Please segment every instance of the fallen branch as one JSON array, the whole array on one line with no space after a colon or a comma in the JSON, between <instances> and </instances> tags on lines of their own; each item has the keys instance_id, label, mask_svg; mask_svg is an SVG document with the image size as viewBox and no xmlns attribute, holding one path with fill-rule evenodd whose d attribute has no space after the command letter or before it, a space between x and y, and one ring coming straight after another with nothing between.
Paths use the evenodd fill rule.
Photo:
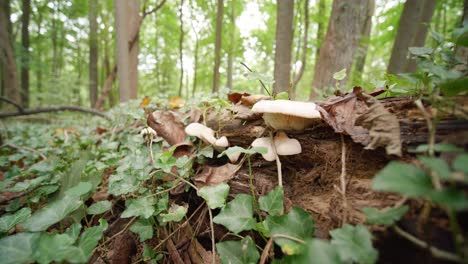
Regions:
<instances>
[{"instance_id":1,"label":"fallen branch","mask_svg":"<svg viewBox=\"0 0 468 264\"><path fill-rule=\"evenodd\" d=\"M12 105L16 107L18 111L19 112L23 112L24 110L22 106L15 102L9 99L4 97L0 97L0 101L3 101Z\"/></svg>"},{"instance_id":2,"label":"fallen branch","mask_svg":"<svg viewBox=\"0 0 468 264\"><path fill-rule=\"evenodd\" d=\"M98 111L91 109L75 106L51 106L53 107L48 107L32 109L24 109L23 111L13 112L0 113L0 119L11 117L19 116L32 115L34 114L45 113L63 111L70 111L86 113L94 115L99 116L108 120L110 120L110 118L104 114Z\"/></svg>"},{"instance_id":3,"label":"fallen branch","mask_svg":"<svg viewBox=\"0 0 468 264\"><path fill-rule=\"evenodd\" d=\"M43 160L47 160L47 157L41 152L35 149L28 147L22 146L18 146L11 143L7 143L0 147L7 146L16 149L21 150L21 149L25 150L38 154L42 159Z\"/></svg>"}]
</instances>

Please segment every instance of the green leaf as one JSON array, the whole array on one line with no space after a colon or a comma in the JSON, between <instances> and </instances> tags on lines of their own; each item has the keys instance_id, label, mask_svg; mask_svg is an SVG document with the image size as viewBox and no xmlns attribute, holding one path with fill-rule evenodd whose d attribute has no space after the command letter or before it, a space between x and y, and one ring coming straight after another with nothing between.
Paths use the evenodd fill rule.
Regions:
<instances>
[{"instance_id":1,"label":"green leaf","mask_svg":"<svg viewBox=\"0 0 468 264\"><path fill-rule=\"evenodd\" d=\"M429 198L435 203L442 205L447 206L455 210L464 210L468 209L468 198L463 191L448 187L449 188L446 188L441 191L434 191L428 194Z\"/></svg>"},{"instance_id":2,"label":"green leaf","mask_svg":"<svg viewBox=\"0 0 468 264\"><path fill-rule=\"evenodd\" d=\"M149 220L147 219L138 219L135 223L131 225L130 230L131 231L135 233L139 236L141 242L145 241L153 237L153 226Z\"/></svg>"},{"instance_id":3,"label":"green leaf","mask_svg":"<svg viewBox=\"0 0 468 264\"><path fill-rule=\"evenodd\" d=\"M440 84L440 87L444 94L444 95L451 96L455 96L464 93L466 94L468 91L468 77L461 77L463 78L449 79L445 81Z\"/></svg>"},{"instance_id":4,"label":"green leaf","mask_svg":"<svg viewBox=\"0 0 468 264\"><path fill-rule=\"evenodd\" d=\"M281 235L290 237L301 240L305 240L309 238L313 235L314 229L314 223L312 218L307 212L302 209L298 207L293 207L291 211L287 214L278 216L267 216L265 223L272 236ZM274 239L275 243L279 245L284 253L288 255L298 254L297 253L300 248L300 243L287 238L281 238L279 237Z\"/></svg>"},{"instance_id":5,"label":"green leaf","mask_svg":"<svg viewBox=\"0 0 468 264\"><path fill-rule=\"evenodd\" d=\"M65 260L67 257L66 251L70 249L75 242L79 234L80 228L81 230L81 225L75 224L68 229L66 233L62 234L54 234L42 233L36 249L34 255L35 260L41 263L61 262Z\"/></svg>"},{"instance_id":6,"label":"green leaf","mask_svg":"<svg viewBox=\"0 0 468 264\"><path fill-rule=\"evenodd\" d=\"M340 257L343 262L353 262L366 264L369 263L376 263L378 256L378 252L373 248L372 243L372 236L366 227L362 225L352 226L346 223L342 228L333 230L330 232L332 239L330 244L335 245L339 253Z\"/></svg>"},{"instance_id":7,"label":"green leaf","mask_svg":"<svg viewBox=\"0 0 468 264\"><path fill-rule=\"evenodd\" d=\"M289 94L286 92L281 92L277 94L276 94L274 98L276 100L289 100Z\"/></svg>"},{"instance_id":8,"label":"green leaf","mask_svg":"<svg viewBox=\"0 0 468 264\"><path fill-rule=\"evenodd\" d=\"M465 150L452 144L448 144L440 143L434 145L434 151L437 152L462 152ZM420 145L414 150L410 152L417 153L427 153L429 149L429 146L426 144L421 144L423 145Z\"/></svg>"},{"instance_id":9,"label":"green leaf","mask_svg":"<svg viewBox=\"0 0 468 264\"><path fill-rule=\"evenodd\" d=\"M103 236L104 231L108 228L108 223L103 219L99 219L100 225L89 228L86 229L80 237L79 243L76 247L72 247L65 251L66 258L69 262L80 263L87 262L90 257L91 257L93 252L99 241Z\"/></svg>"},{"instance_id":10,"label":"green leaf","mask_svg":"<svg viewBox=\"0 0 468 264\"><path fill-rule=\"evenodd\" d=\"M263 221L255 223L253 230L257 231L263 235L263 236L267 237L271 237L271 234L269 230L266 225L265 221Z\"/></svg>"},{"instance_id":11,"label":"green leaf","mask_svg":"<svg viewBox=\"0 0 468 264\"><path fill-rule=\"evenodd\" d=\"M236 154L243 153L248 155L252 155L257 153L262 154L266 154L267 152L267 148L263 147L254 147L249 149L245 149L241 147L237 146L233 146L235 147L230 147L218 155L218 158L224 156L224 155L231 156Z\"/></svg>"},{"instance_id":12,"label":"green leaf","mask_svg":"<svg viewBox=\"0 0 468 264\"><path fill-rule=\"evenodd\" d=\"M252 230L256 221L253 217L253 201L252 196L245 194L238 194L234 199L225 206L217 216L213 218L213 222L225 226L229 230L237 234L238 233L245 230Z\"/></svg>"},{"instance_id":13,"label":"green leaf","mask_svg":"<svg viewBox=\"0 0 468 264\"><path fill-rule=\"evenodd\" d=\"M47 230L47 228L56 223L57 223L66 217L71 213L79 208L83 203L78 197L73 197L67 195L61 199L52 202L43 208L37 211L21 225L25 230L34 232Z\"/></svg>"},{"instance_id":14,"label":"green leaf","mask_svg":"<svg viewBox=\"0 0 468 264\"><path fill-rule=\"evenodd\" d=\"M394 208L389 207L384 209L381 211L375 208L369 207L365 207L360 210L367 216L366 221L367 223L372 224L393 225L396 221L400 220L403 215L408 211L409 207L405 205L405 206Z\"/></svg>"},{"instance_id":15,"label":"green leaf","mask_svg":"<svg viewBox=\"0 0 468 264\"><path fill-rule=\"evenodd\" d=\"M424 47L409 47L408 49L411 54L417 56L428 55L434 52L432 48Z\"/></svg>"},{"instance_id":16,"label":"green leaf","mask_svg":"<svg viewBox=\"0 0 468 264\"><path fill-rule=\"evenodd\" d=\"M468 175L468 154L463 154L458 156L457 157L454 161L453 160L452 166L454 170L462 172Z\"/></svg>"},{"instance_id":17,"label":"green leaf","mask_svg":"<svg viewBox=\"0 0 468 264\"><path fill-rule=\"evenodd\" d=\"M1 263L6 264L29 263L33 261L33 254L36 250L39 239L41 235L40 233L17 233L17 234L0 239L0 249Z\"/></svg>"},{"instance_id":18,"label":"green leaf","mask_svg":"<svg viewBox=\"0 0 468 264\"><path fill-rule=\"evenodd\" d=\"M220 256L221 263L226 264L256 264L260 257L255 244L251 237L247 235L246 237L239 241L229 241L221 242L216 244L216 248Z\"/></svg>"},{"instance_id":19,"label":"green leaf","mask_svg":"<svg viewBox=\"0 0 468 264\"><path fill-rule=\"evenodd\" d=\"M441 179L445 180L449 180L451 177L451 171L449 166L446 161L439 158L425 156L421 156L417 158L423 163L424 167L436 173Z\"/></svg>"},{"instance_id":20,"label":"green leaf","mask_svg":"<svg viewBox=\"0 0 468 264\"><path fill-rule=\"evenodd\" d=\"M294 264L296 263L313 264L341 264L342 262L339 255L336 247L332 245L327 241L322 240L318 239L310 239L306 241L305 245L302 245L297 255L286 256L281 262Z\"/></svg>"},{"instance_id":21,"label":"green leaf","mask_svg":"<svg viewBox=\"0 0 468 264\"><path fill-rule=\"evenodd\" d=\"M374 190L381 191L386 191L398 193L405 196L414 197L424 196L433 191L432 183L430 177L422 170L413 165L392 161L374 177L372 187Z\"/></svg>"},{"instance_id":22,"label":"green leaf","mask_svg":"<svg viewBox=\"0 0 468 264\"><path fill-rule=\"evenodd\" d=\"M227 183L222 183L215 186L207 186L203 187L198 190L198 195L202 197L207 203L210 209L220 208L221 207L225 205L227 196L228 196L230 187Z\"/></svg>"},{"instance_id":23,"label":"green leaf","mask_svg":"<svg viewBox=\"0 0 468 264\"><path fill-rule=\"evenodd\" d=\"M198 156L202 156L208 158L213 158L213 156L214 150L212 146L208 146L203 148L198 151Z\"/></svg>"},{"instance_id":24,"label":"green leaf","mask_svg":"<svg viewBox=\"0 0 468 264\"><path fill-rule=\"evenodd\" d=\"M21 208L23 209L19 210L13 214L11 214L3 215L0 219L0 233L2 232L6 233L7 232L17 224L27 219L31 214L31 210L28 208Z\"/></svg>"},{"instance_id":25,"label":"green leaf","mask_svg":"<svg viewBox=\"0 0 468 264\"><path fill-rule=\"evenodd\" d=\"M74 197L79 197L83 196L87 194L91 191L92 188L92 184L89 182L81 182L65 191L65 195L71 196Z\"/></svg>"},{"instance_id":26,"label":"green leaf","mask_svg":"<svg viewBox=\"0 0 468 264\"><path fill-rule=\"evenodd\" d=\"M343 69L339 71L334 73L333 75L333 79L338 80L336 81L340 81L343 80L346 76L347 75L346 72L346 68Z\"/></svg>"},{"instance_id":27,"label":"green leaf","mask_svg":"<svg viewBox=\"0 0 468 264\"><path fill-rule=\"evenodd\" d=\"M86 209L87 214L94 215L101 214L111 209L112 205L113 204L109 201L105 200L93 204L89 207Z\"/></svg>"},{"instance_id":28,"label":"green leaf","mask_svg":"<svg viewBox=\"0 0 468 264\"><path fill-rule=\"evenodd\" d=\"M188 210L188 205L183 205L183 206L175 204L172 204L170 208L169 209L168 213L163 214L162 212L160 215L162 222L166 223L169 222L178 222L184 218Z\"/></svg>"},{"instance_id":29,"label":"green leaf","mask_svg":"<svg viewBox=\"0 0 468 264\"><path fill-rule=\"evenodd\" d=\"M276 215L280 214L283 210L283 201L284 191L282 187L281 186L277 186L276 188L271 191L265 196L260 197L259 200L259 205L260 209L267 212L271 215Z\"/></svg>"},{"instance_id":30,"label":"green leaf","mask_svg":"<svg viewBox=\"0 0 468 264\"><path fill-rule=\"evenodd\" d=\"M150 218L148 217L152 216L155 211L154 203L155 204L154 198L150 197L142 197L140 198L134 199L130 199L125 202L126 208L124 212L122 213L121 218L126 218L130 217L137 216L145 218Z\"/></svg>"}]
</instances>

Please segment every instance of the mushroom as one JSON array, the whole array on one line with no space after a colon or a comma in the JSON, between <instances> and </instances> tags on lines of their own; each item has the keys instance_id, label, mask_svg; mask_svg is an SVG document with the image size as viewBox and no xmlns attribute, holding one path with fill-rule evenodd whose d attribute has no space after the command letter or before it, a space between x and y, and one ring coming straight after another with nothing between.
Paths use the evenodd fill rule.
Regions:
<instances>
[{"instance_id":1,"label":"mushroom","mask_svg":"<svg viewBox=\"0 0 468 264\"><path fill-rule=\"evenodd\" d=\"M263 154L262 155L263 158L268 161L272 161L276 160L276 156L274 150L274 146L271 138L269 137L261 137L263 138L258 138L256 139L251 143L252 147L263 147L267 148L267 153Z\"/></svg>"},{"instance_id":2,"label":"mushroom","mask_svg":"<svg viewBox=\"0 0 468 264\"><path fill-rule=\"evenodd\" d=\"M200 139L206 143L212 145L215 149L220 150L221 150L229 146L229 143L226 137L224 136L218 139L214 136L214 132L211 128L207 127L202 124L198 123L190 123L185 129L186 134L190 136L194 136Z\"/></svg>"},{"instance_id":3,"label":"mushroom","mask_svg":"<svg viewBox=\"0 0 468 264\"><path fill-rule=\"evenodd\" d=\"M301 145L297 139L289 138L286 134L286 133L279 131L274 138L274 143L276 150L277 154L283 156L300 154L302 151Z\"/></svg>"},{"instance_id":4,"label":"mushroom","mask_svg":"<svg viewBox=\"0 0 468 264\"><path fill-rule=\"evenodd\" d=\"M314 123L315 119L321 119L320 113L317 109L316 104L312 102L304 102L285 100L261 100L252 107L252 112L262 113L266 124L271 127L277 130L302 130Z\"/></svg>"}]
</instances>

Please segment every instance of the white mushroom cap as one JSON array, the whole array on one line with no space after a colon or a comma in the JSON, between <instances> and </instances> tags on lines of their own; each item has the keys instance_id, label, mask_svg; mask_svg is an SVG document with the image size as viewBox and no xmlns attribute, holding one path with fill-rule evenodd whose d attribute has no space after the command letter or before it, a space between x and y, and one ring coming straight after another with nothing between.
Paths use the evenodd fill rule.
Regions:
<instances>
[{"instance_id":1,"label":"white mushroom cap","mask_svg":"<svg viewBox=\"0 0 468 264\"><path fill-rule=\"evenodd\" d=\"M274 142L276 150L278 155L286 156L287 155L295 155L301 153L302 151L301 145L297 139L289 138L288 137L285 132L279 132L274 138Z\"/></svg>"},{"instance_id":2,"label":"white mushroom cap","mask_svg":"<svg viewBox=\"0 0 468 264\"><path fill-rule=\"evenodd\" d=\"M141 135L145 136L149 134L153 136L157 136L157 132L152 128L150 127L146 127L140 131L140 135Z\"/></svg>"},{"instance_id":3,"label":"white mushroom cap","mask_svg":"<svg viewBox=\"0 0 468 264\"><path fill-rule=\"evenodd\" d=\"M217 139L213 145L217 147L220 147L225 148L229 146L229 143L226 137L224 136L220 137L222 138Z\"/></svg>"},{"instance_id":4,"label":"white mushroom cap","mask_svg":"<svg viewBox=\"0 0 468 264\"><path fill-rule=\"evenodd\" d=\"M191 123L185 128L185 132L190 136L194 136L200 139L209 144L214 145L216 141L216 139L214 136L214 132L211 128L207 127L202 124L198 123Z\"/></svg>"},{"instance_id":5,"label":"white mushroom cap","mask_svg":"<svg viewBox=\"0 0 468 264\"><path fill-rule=\"evenodd\" d=\"M314 119L320 119L321 117L320 113L316 108L316 104L312 102L304 102L285 100L263 100L258 102L252 107L252 112L263 113L263 117L267 125L277 130L302 130L314 123Z\"/></svg>"},{"instance_id":6,"label":"white mushroom cap","mask_svg":"<svg viewBox=\"0 0 468 264\"><path fill-rule=\"evenodd\" d=\"M263 158L268 161L272 161L276 160L276 156L275 156L273 147L274 147L272 140L268 137L261 137L263 138L258 138L253 141L251 145L254 147L266 147L267 149L267 153L262 155Z\"/></svg>"}]
</instances>

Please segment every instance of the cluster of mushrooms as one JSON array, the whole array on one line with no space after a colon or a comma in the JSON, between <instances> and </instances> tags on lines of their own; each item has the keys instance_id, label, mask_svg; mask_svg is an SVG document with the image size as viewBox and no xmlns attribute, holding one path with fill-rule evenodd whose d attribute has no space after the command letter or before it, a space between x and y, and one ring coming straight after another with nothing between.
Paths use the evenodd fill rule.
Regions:
<instances>
[{"instance_id":1,"label":"cluster of mushrooms","mask_svg":"<svg viewBox=\"0 0 468 264\"><path fill-rule=\"evenodd\" d=\"M267 149L266 153L261 155L266 161L277 161L279 186L282 186L281 165L278 156L296 155L302 152L301 146L298 140L288 137L285 131L301 131L313 124L318 119L322 119L316 104L312 102L304 102L285 100L261 100L254 104L251 110L256 113L262 113L265 124L277 132L275 136L257 138L251 144L252 147L263 147ZM221 151L230 145L225 135L217 139L213 130L199 123L191 123L184 129L188 136L194 136L211 145L217 150ZM240 153L232 155L227 155L231 162L236 162L239 157Z\"/></svg>"}]
</instances>

